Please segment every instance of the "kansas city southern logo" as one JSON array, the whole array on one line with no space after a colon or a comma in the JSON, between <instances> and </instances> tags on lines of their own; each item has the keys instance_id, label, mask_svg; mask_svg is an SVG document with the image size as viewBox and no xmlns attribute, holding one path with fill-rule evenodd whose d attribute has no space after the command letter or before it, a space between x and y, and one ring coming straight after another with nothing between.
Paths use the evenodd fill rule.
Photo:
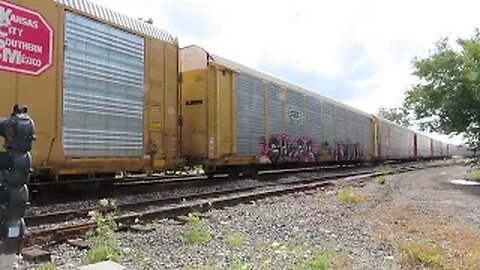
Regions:
<instances>
[{"instance_id":1,"label":"kansas city southern logo","mask_svg":"<svg viewBox=\"0 0 480 270\"><path fill-rule=\"evenodd\" d=\"M5 70L18 73L33 75L39 75L52 65L53 49L53 31L41 14L35 11L0 0L0 70Z\"/></svg>"}]
</instances>

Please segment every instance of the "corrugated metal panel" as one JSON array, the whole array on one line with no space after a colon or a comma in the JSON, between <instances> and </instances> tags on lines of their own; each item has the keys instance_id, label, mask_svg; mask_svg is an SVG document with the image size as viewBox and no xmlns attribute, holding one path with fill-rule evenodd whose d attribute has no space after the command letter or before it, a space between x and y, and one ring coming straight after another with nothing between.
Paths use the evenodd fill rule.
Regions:
<instances>
[{"instance_id":1,"label":"corrugated metal panel","mask_svg":"<svg viewBox=\"0 0 480 270\"><path fill-rule=\"evenodd\" d=\"M383 119L379 119L378 123L379 131L379 135L380 153L382 158L389 159L404 159L412 157L414 156L413 150L414 146L413 135L412 131L409 130L394 123L387 121Z\"/></svg>"},{"instance_id":2,"label":"corrugated metal panel","mask_svg":"<svg viewBox=\"0 0 480 270\"><path fill-rule=\"evenodd\" d=\"M237 152L239 156L255 156L260 153L260 141L265 134L264 121L264 83L261 79L245 74L238 74L236 77L236 117L237 121L236 125L237 135Z\"/></svg>"},{"instance_id":3,"label":"corrugated metal panel","mask_svg":"<svg viewBox=\"0 0 480 270\"><path fill-rule=\"evenodd\" d=\"M280 79L272 75L254 69L240 64L230 60L214 54L210 53L209 55L213 58L213 61L229 68L235 70L240 73L248 74L259 78L276 84L286 89L289 89L300 92L312 97L317 98L321 101L327 102L336 106L351 110L357 113L369 117L371 115L354 108L347 105L318 94L299 86L282 79Z\"/></svg>"},{"instance_id":4,"label":"corrugated metal panel","mask_svg":"<svg viewBox=\"0 0 480 270\"><path fill-rule=\"evenodd\" d=\"M334 111L334 105L328 102L321 102L321 106L323 111L322 115L321 128L322 136L321 147L321 151L322 155L332 155L333 153L335 141L335 128L333 115Z\"/></svg>"},{"instance_id":5,"label":"corrugated metal panel","mask_svg":"<svg viewBox=\"0 0 480 270\"><path fill-rule=\"evenodd\" d=\"M286 118L286 132L289 136L293 136L302 137L305 135L305 122L304 107L305 103L303 94L296 91L288 90L287 89L286 93L285 120Z\"/></svg>"},{"instance_id":6,"label":"corrugated metal panel","mask_svg":"<svg viewBox=\"0 0 480 270\"><path fill-rule=\"evenodd\" d=\"M361 123L361 142L364 147L365 155L368 156L368 155L373 156L374 154L372 145L373 133L372 127L372 123L370 118L365 117L361 116L362 120L358 122Z\"/></svg>"},{"instance_id":7,"label":"corrugated metal panel","mask_svg":"<svg viewBox=\"0 0 480 270\"><path fill-rule=\"evenodd\" d=\"M269 102L268 106L269 112L268 111L269 119L269 134L272 135L283 133L282 120L282 91L279 86L274 84L269 84L268 102Z\"/></svg>"},{"instance_id":8,"label":"corrugated metal panel","mask_svg":"<svg viewBox=\"0 0 480 270\"><path fill-rule=\"evenodd\" d=\"M336 136L335 140L338 142L346 142L348 138L347 137L347 126L345 114L346 114L346 110L343 108L339 107L335 107L334 121L335 123Z\"/></svg>"},{"instance_id":9,"label":"corrugated metal panel","mask_svg":"<svg viewBox=\"0 0 480 270\"><path fill-rule=\"evenodd\" d=\"M353 143L357 143L359 140L359 136L357 128L356 115L350 111L347 111L346 113L347 133L347 141Z\"/></svg>"},{"instance_id":10,"label":"corrugated metal panel","mask_svg":"<svg viewBox=\"0 0 480 270\"><path fill-rule=\"evenodd\" d=\"M321 141L321 108L320 101L313 99L308 99L307 102L307 134L309 138L313 140L316 145L320 145Z\"/></svg>"},{"instance_id":11,"label":"corrugated metal panel","mask_svg":"<svg viewBox=\"0 0 480 270\"><path fill-rule=\"evenodd\" d=\"M69 157L102 156L141 156L143 147L143 115L144 81L144 42L143 38L70 12L65 12L65 51L63 91L63 134L64 154Z\"/></svg>"},{"instance_id":12,"label":"corrugated metal panel","mask_svg":"<svg viewBox=\"0 0 480 270\"><path fill-rule=\"evenodd\" d=\"M143 34L152 37L159 39L166 42L173 43L175 42L175 37L165 31L155 27L154 26L132 18L112 10L91 2L87 0L55 0L55 2L80 11L94 16L109 22L120 26Z\"/></svg>"}]
</instances>

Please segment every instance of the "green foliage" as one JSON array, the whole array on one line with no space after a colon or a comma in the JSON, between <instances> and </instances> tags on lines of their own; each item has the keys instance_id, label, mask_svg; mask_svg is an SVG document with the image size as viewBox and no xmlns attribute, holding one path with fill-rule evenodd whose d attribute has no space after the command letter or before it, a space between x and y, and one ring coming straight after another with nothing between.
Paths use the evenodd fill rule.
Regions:
<instances>
[{"instance_id":1,"label":"green foliage","mask_svg":"<svg viewBox=\"0 0 480 270\"><path fill-rule=\"evenodd\" d=\"M151 258L142 253L138 253L135 257L134 260L136 263L136 264L145 266L146 267L150 267L156 262Z\"/></svg>"},{"instance_id":2,"label":"green foliage","mask_svg":"<svg viewBox=\"0 0 480 270\"><path fill-rule=\"evenodd\" d=\"M398 107L395 107L391 108L380 108L378 112L379 116L393 122L397 124L405 127L409 127L412 126L412 120L410 116L408 111L404 108Z\"/></svg>"},{"instance_id":3,"label":"green foliage","mask_svg":"<svg viewBox=\"0 0 480 270\"><path fill-rule=\"evenodd\" d=\"M346 203L350 203L357 204L362 202L366 200L366 196L355 191L350 187L346 186L345 186L340 189L340 190L337 195L337 199L339 202Z\"/></svg>"},{"instance_id":4,"label":"green foliage","mask_svg":"<svg viewBox=\"0 0 480 270\"><path fill-rule=\"evenodd\" d=\"M229 269L234 270L252 270L253 268L251 264L235 256L234 255L233 260L231 266Z\"/></svg>"},{"instance_id":5,"label":"green foliage","mask_svg":"<svg viewBox=\"0 0 480 270\"><path fill-rule=\"evenodd\" d=\"M200 217L198 217L198 215L193 214L189 214L188 217L188 227L187 231L183 234L182 239L183 242L189 244L198 244L210 241L213 239L212 235L201 225L200 221Z\"/></svg>"},{"instance_id":6,"label":"green foliage","mask_svg":"<svg viewBox=\"0 0 480 270\"><path fill-rule=\"evenodd\" d=\"M239 233L230 233L226 235L225 241L227 245L228 248L232 249L237 247L241 247L243 245L244 239L243 235Z\"/></svg>"},{"instance_id":7,"label":"green foliage","mask_svg":"<svg viewBox=\"0 0 480 270\"><path fill-rule=\"evenodd\" d=\"M433 244L427 243L420 243L406 242L400 241L398 245L400 251L402 255L403 261L408 264L413 266L432 267L437 267L441 266L444 260L444 253L442 249L438 246Z\"/></svg>"},{"instance_id":8,"label":"green foliage","mask_svg":"<svg viewBox=\"0 0 480 270\"><path fill-rule=\"evenodd\" d=\"M97 224L96 228L86 234L90 247L85 256L86 262L90 264L109 260L118 262L120 259L120 250L118 244L118 240L115 232L116 228L116 224L114 219L115 215L114 211L104 214L98 211L93 211L88 214ZM114 208L115 204L104 199L99 202L104 208Z\"/></svg>"},{"instance_id":9,"label":"green foliage","mask_svg":"<svg viewBox=\"0 0 480 270\"><path fill-rule=\"evenodd\" d=\"M384 175L380 175L376 177L376 180L378 184L383 185L385 184L386 180L386 176Z\"/></svg>"},{"instance_id":10,"label":"green foliage","mask_svg":"<svg viewBox=\"0 0 480 270\"><path fill-rule=\"evenodd\" d=\"M48 262L50 263L43 264L35 268L37 270L55 270L56 268L56 266L52 263Z\"/></svg>"},{"instance_id":11,"label":"green foliage","mask_svg":"<svg viewBox=\"0 0 480 270\"><path fill-rule=\"evenodd\" d=\"M471 172L468 177L471 180L476 181L480 181L480 170L475 170Z\"/></svg>"},{"instance_id":12,"label":"green foliage","mask_svg":"<svg viewBox=\"0 0 480 270\"><path fill-rule=\"evenodd\" d=\"M296 265L295 269L302 270L322 270L331 269L332 265L330 257L326 254L321 253L311 258L302 260Z\"/></svg>"},{"instance_id":13,"label":"green foliage","mask_svg":"<svg viewBox=\"0 0 480 270\"><path fill-rule=\"evenodd\" d=\"M450 43L448 38L442 38L437 42L435 50L427 57L414 59L414 74L418 79L418 83L411 89L407 91L404 107L410 111L419 122L420 127L425 130L430 130L450 134L464 134L472 146L476 146L479 142L480 136L480 31L477 29L472 37L467 39L458 39L455 47Z\"/></svg>"}]
</instances>

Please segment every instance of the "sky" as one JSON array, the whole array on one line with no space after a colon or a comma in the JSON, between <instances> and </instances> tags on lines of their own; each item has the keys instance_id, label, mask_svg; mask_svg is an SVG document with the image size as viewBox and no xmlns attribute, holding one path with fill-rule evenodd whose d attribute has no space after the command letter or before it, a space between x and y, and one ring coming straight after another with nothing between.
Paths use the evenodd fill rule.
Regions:
<instances>
[{"instance_id":1,"label":"sky","mask_svg":"<svg viewBox=\"0 0 480 270\"><path fill-rule=\"evenodd\" d=\"M453 39L471 36L475 28L480 26L478 20L480 1L380 0L337 0L333 1L311 0L244 0L240 1L218 0L92 0L102 5L136 18L153 18L155 26L166 30L177 37L181 47L196 44L214 53L248 66L264 71L321 94L370 113L376 113L378 108L399 105L403 99L404 93L416 81L412 75L412 58L427 56L437 40L446 35ZM458 143L460 139L434 134L438 138L451 142Z\"/></svg>"}]
</instances>

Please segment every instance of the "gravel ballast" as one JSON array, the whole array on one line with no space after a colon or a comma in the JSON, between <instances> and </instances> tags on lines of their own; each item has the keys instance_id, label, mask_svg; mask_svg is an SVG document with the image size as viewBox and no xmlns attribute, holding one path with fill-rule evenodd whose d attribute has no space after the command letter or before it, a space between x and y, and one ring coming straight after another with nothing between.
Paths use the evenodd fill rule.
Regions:
<instances>
[{"instance_id":1,"label":"gravel ballast","mask_svg":"<svg viewBox=\"0 0 480 270\"><path fill-rule=\"evenodd\" d=\"M120 263L128 269L300 269L301 263L322 254L337 269L412 269L423 263L427 267L448 267L454 260L463 270L480 261L480 238L478 233L480 217L479 186L459 186L451 184L449 180L465 178L467 168L459 166L448 166L387 176L383 185L374 179L352 189L331 188L270 198L222 209L214 209L202 215L198 231L210 233L212 240L199 243L186 243L185 232L192 231L193 225L172 220L160 220L153 224L154 231L144 233L130 232L118 232L119 243L124 252ZM58 269L74 269L83 264L84 252L66 244L62 244L51 248L52 260ZM419 242L438 246L440 257L429 265L422 261L417 265L415 254L411 254L409 247ZM356 203L349 203L339 201L339 192L350 194ZM469 239L468 245L461 243L465 239ZM469 254L479 253L479 258Z\"/></svg>"}]
</instances>

